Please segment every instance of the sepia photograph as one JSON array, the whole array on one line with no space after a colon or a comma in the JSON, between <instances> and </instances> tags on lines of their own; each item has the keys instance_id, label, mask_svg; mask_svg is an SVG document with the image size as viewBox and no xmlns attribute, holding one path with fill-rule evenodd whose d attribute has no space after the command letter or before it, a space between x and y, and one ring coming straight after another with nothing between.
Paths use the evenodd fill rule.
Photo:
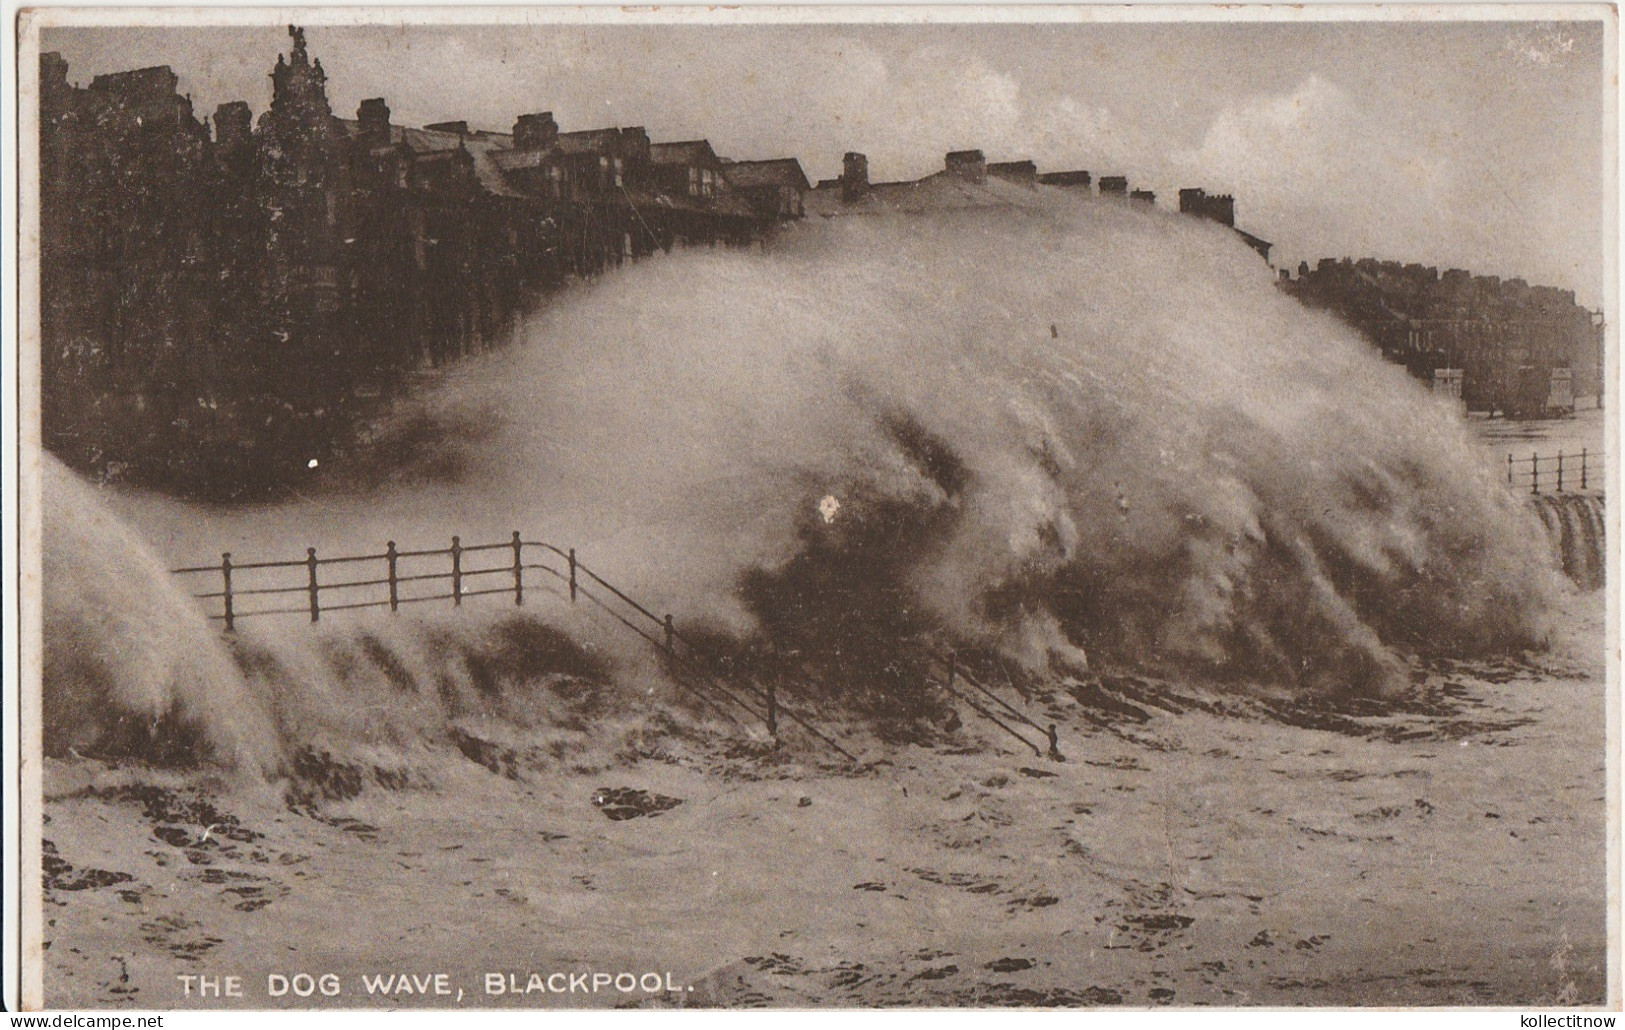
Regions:
<instances>
[{"instance_id":1,"label":"sepia photograph","mask_svg":"<svg viewBox=\"0 0 1625 1030\"><path fill-rule=\"evenodd\" d=\"M1594 5L1441 7L25 8L17 21L17 546L18 708L21 1005L32 1010L1510 1008L1619 1010L1617 525L1604 499L1617 470L1617 9Z\"/></svg>"}]
</instances>

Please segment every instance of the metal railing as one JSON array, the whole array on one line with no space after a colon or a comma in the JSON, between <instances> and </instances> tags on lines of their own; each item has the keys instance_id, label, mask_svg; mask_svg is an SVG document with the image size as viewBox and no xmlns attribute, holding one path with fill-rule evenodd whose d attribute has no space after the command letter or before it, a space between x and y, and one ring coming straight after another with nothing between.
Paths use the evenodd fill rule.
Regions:
<instances>
[{"instance_id":1,"label":"metal railing","mask_svg":"<svg viewBox=\"0 0 1625 1030\"><path fill-rule=\"evenodd\" d=\"M1050 757L1060 758L1053 726L1047 727L1041 725L1007 702L961 667L956 654L951 653L944 658L933 656L944 671L941 678L933 681L938 686L1032 750L1036 756L1042 757L1047 753L1035 743L1006 723L1005 718L1021 722L1047 737ZM960 690L960 685L968 687L970 691ZM1002 709L1001 715L993 714Z\"/></svg>"},{"instance_id":2,"label":"metal railing","mask_svg":"<svg viewBox=\"0 0 1625 1030\"><path fill-rule=\"evenodd\" d=\"M307 614L311 623L318 622L323 612L386 607L395 612L403 605L449 600L459 607L465 598L496 594L512 595L516 605L523 605L525 570L540 570L575 584L576 575L573 551L567 553L543 544L523 541L516 530L509 542L464 546L456 535L447 549L399 550L391 540L382 553L322 558L314 547L307 548L304 560L234 563L230 552L223 553L219 564L170 570L177 575L217 574L221 589L194 594L197 599L220 601L221 611L208 616L234 632L238 619L280 614ZM571 563L568 577L546 564L525 561L526 547L555 551ZM373 564L382 566L372 576L360 571L361 578L323 579L322 570L342 566L352 568ZM302 604L244 609L241 602L248 598L264 598L271 604L294 595L303 595ZM480 557L471 568L465 558L505 551L513 558L493 567ZM269 584L259 582L262 573L277 573L299 569L298 583L281 576ZM446 571L424 570L423 559L448 558ZM482 586L492 574L508 577L512 582L495 588ZM445 592L418 593L422 585ZM331 598L336 592L340 599L323 602L324 591ZM349 593L373 588L370 596ZM467 584L470 580L478 581L472 590Z\"/></svg>"},{"instance_id":3,"label":"metal railing","mask_svg":"<svg viewBox=\"0 0 1625 1030\"><path fill-rule=\"evenodd\" d=\"M1555 455L1541 455L1532 452L1528 458L1517 458L1509 451L1506 461L1506 483L1515 489L1527 486L1531 494L1541 494L1543 486L1547 492L1583 491L1603 488L1604 455L1589 452L1587 448L1582 448L1577 454L1560 452Z\"/></svg>"},{"instance_id":4,"label":"metal railing","mask_svg":"<svg viewBox=\"0 0 1625 1030\"><path fill-rule=\"evenodd\" d=\"M240 619L295 614L319 623L322 613L387 607L393 614L406 605L448 601L457 607L470 597L509 595L516 606L524 606L527 590L545 590L575 603L585 601L662 653L670 680L719 716L749 731L740 713L762 724L777 741L782 721L794 724L814 740L852 762L858 759L781 696L781 681L829 694L829 688L806 669L783 668L765 682L737 671L729 658L680 633L671 614L658 614L581 562L573 549L525 539L515 530L505 542L465 545L454 535L447 548L401 550L390 540L382 553L324 558L311 546L303 560L234 563L230 552L223 553L218 564L172 569L175 576L217 576L220 588L193 594L197 599L220 604L208 617L233 633ZM1007 723L1016 720L1048 735L1050 757L1058 756L1053 728L1044 729L959 666L957 655L932 655L926 678L1042 757L1046 752ZM360 569L336 581L325 569ZM526 573L540 573L558 582L554 587ZM300 595L302 603L290 606L277 600ZM501 586L486 586L492 576L504 577ZM930 668L945 670L934 679Z\"/></svg>"},{"instance_id":5,"label":"metal railing","mask_svg":"<svg viewBox=\"0 0 1625 1030\"><path fill-rule=\"evenodd\" d=\"M672 614L658 615L578 560L574 548L564 549L542 542L524 540L516 530L507 542L465 545L454 535L448 548L401 550L390 540L383 553L323 558L311 547L302 561L233 563L230 552L222 554L220 564L173 569L171 573L184 576L217 575L221 588L192 595L201 600L219 602L220 610L207 616L233 633L240 618L304 613L315 624L324 612L386 607L396 613L404 605L450 600L457 607L468 597L510 595L516 607L525 604L526 591L540 588L536 582L527 583L526 572L538 572L554 578L563 586L551 589L573 603L584 600L649 643L665 656L669 679L707 708L745 730L739 712L762 722L776 740L782 718L850 761L855 757L778 695L777 685L725 680L714 671L715 662L678 631ZM324 580L322 570L337 566L365 566L372 562L383 567L371 577ZM296 594L304 596L304 604L243 609L240 604L244 598L278 598ZM299 581L245 586L244 575L284 575L291 570L300 570ZM469 586L495 574L511 580L498 587ZM371 595L341 594L338 602L323 599L336 591L360 591L371 588ZM421 562L446 559L441 569L421 571ZM499 564L471 556L495 554L512 557ZM562 561L535 560L538 552Z\"/></svg>"}]
</instances>

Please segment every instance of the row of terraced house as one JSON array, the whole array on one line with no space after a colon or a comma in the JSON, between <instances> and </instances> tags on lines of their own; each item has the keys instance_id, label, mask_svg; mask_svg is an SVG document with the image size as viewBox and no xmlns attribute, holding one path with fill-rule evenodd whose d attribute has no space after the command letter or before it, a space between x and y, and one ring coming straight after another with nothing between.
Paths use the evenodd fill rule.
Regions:
<instances>
[{"instance_id":1,"label":"row of terraced house","mask_svg":"<svg viewBox=\"0 0 1625 1030\"><path fill-rule=\"evenodd\" d=\"M797 217L807 183L796 160L724 162L704 140L654 144L642 127L563 132L549 113L524 114L503 134L452 122L412 128L394 124L385 99L363 100L353 120L331 112L321 60L310 58L302 30L290 26L291 52L276 58L271 106L257 121L243 101L218 106L211 126L197 118L168 66L98 76L86 87L73 86L59 54L41 55L42 400L46 445L79 467L189 484L238 479L232 469L310 453L344 414L410 369L495 347L512 338L535 298L564 283L676 245L750 245L780 221Z\"/></svg>"},{"instance_id":2,"label":"row of terraced house","mask_svg":"<svg viewBox=\"0 0 1625 1030\"><path fill-rule=\"evenodd\" d=\"M1296 279L1282 268L1279 285L1305 305L1332 311L1377 346L1388 360L1405 365L1412 375L1459 402L1466 411L1513 417L1539 417L1571 413L1578 407L1602 405L1606 327L1602 314L1577 303L1575 291L1531 284L1522 279L1473 274L1469 271L1370 259L1327 259L1299 265Z\"/></svg>"},{"instance_id":3,"label":"row of terraced house","mask_svg":"<svg viewBox=\"0 0 1625 1030\"><path fill-rule=\"evenodd\" d=\"M702 140L657 143L639 126L563 131L549 112L520 114L507 132L486 131L456 120L415 128L395 124L385 98L363 100L352 120L331 111L325 73L297 27L289 26L291 45L272 68L272 104L256 119L246 102L231 102L200 120L169 66L96 76L85 88L71 83L60 54L41 55L40 148L42 422L46 446L77 468L174 487L235 493L285 480L326 450L359 413L416 369L506 344L541 298L569 281L678 246L749 246L799 217L903 212L997 201L989 181L1093 194L1096 184L1087 170L1040 173L1031 161L988 162L979 150L950 151L936 174L908 182L870 182L864 154L847 153L840 177L811 185L795 157L731 162ZM1271 244L1236 227L1234 198L1194 188L1179 193L1179 212L1228 226L1268 262ZM1337 308L1390 349L1393 326L1316 281L1282 281L1304 300ZM1098 196L1155 207L1156 195L1109 174L1098 179ZM1473 340L1412 314L1408 327L1435 341ZM1482 381L1470 354L1439 355ZM1540 361L1567 360L1576 349L1566 342ZM1572 295L1549 316L1570 321Z\"/></svg>"},{"instance_id":4,"label":"row of terraced house","mask_svg":"<svg viewBox=\"0 0 1625 1030\"><path fill-rule=\"evenodd\" d=\"M273 482L322 451L351 414L411 370L505 344L540 297L564 283L679 245L747 246L820 205L860 214L925 184L869 183L863 155L848 154L842 179L811 186L795 158L730 162L703 140L655 143L639 126L563 132L549 112L520 114L508 132L483 131L458 120L415 128L395 124L385 98L363 100L351 120L331 111L321 59L310 56L302 30L290 25L291 46L272 68L272 104L256 121L246 102L226 103L201 120L168 66L96 76L87 87L71 84L60 54L41 55L42 423L48 448L81 468L187 488L245 483L244 470ZM955 151L939 175L980 182L988 177L1090 192L1088 171L1039 174L1030 161L987 163L979 151ZM1207 199L1212 210L1190 205L1182 192L1181 210L1234 225L1229 197ZM1152 195L1105 176L1099 192L1148 203ZM1242 234L1267 259L1269 244Z\"/></svg>"}]
</instances>

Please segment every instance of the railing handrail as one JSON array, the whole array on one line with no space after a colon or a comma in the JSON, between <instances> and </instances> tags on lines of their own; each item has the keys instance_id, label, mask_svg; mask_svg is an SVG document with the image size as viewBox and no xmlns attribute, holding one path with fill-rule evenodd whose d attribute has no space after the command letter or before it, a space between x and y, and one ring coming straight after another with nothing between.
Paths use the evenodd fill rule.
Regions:
<instances>
[{"instance_id":1,"label":"railing handrail","mask_svg":"<svg viewBox=\"0 0 1625 1030\"><path fill-rule=\"evenodd\" d=\"M749 677L723 675L728 656L719 655L677 630L672 615L661 617L578 559L574 549L525 538L516 530L506 542L463 545L456 535L448 548L401 550L390 540L382 553L322 558L310 547L304 560L235 563L226 551L219 564L170 569L174 575L220 574L224 589L193 594L198 600L221 600L223 614L207 616L234 632L236 619L283 614L308 614L314 624L324 612L386 607L396 612L401 605L450 600L459 606L463 598L499 594L513 596L516 605L523 605L525 571L542 571L567 584L569 601L584 597L665 655L673 682L737 725L743 725L723 706L722 699L756 719L764 721L775 738L780 714L844 757L855 762L855 757L780 698L774 683L764 688ZM1042 750L978 702L955 687L956 677L1016 718L1042 732L1046 730L957 666L957 655L927 654L948 670L939 686L1041 756ZM258 587L233 586L233 573L274 569L305 569L307 578L297 585ZM323 583L317 573L322 567L373 561L386 563L386 577ZM308 605L239 611L236 598L300 593L308 595ZM387 585L389 598L321 604L322 591L349 590ZM399 560L425 557L451 557L450 570L400 575ZM464 554L508 550L514 558L504 565L470 569L461 567ZM511 586L464 591L465 578L508 573L515 578ZM402 597L400 584L450 581L452 592ZM587 588L581 576L600 587L649 623L643 628ZM567 572L525 559L525 548L540 548L567 560ZM815 689L828 688L808 671L786 668L777 677Z\"/></svg>"},{"instance_id":2,"label":"railing handrail","mask_svg":"<svg viewBox=\"0 0 1625 1030\"><path fill-rule=\"evenodd\" d=\"M752 680L740 680L739 685L768 706L770 711L779 712L836 751L854 761L858 760L834 741L824 735L776 696L776 691L763 688ZM719 658L708 650L695 643L673 628L671 634L673 641L681 643L693 653L712 663L718 662ZM673 650L673 657L692 666L695 659L679 655ZM710 670L701 670L708 675L715 676Z\"/></svg>"},{"instance_id":3,"label":"railing handrail","mask_svg":"<svg viewBox=\"0 0 1625 1030\"><path fill-rule=\"evenodd\" d=\"M223 553L220 564L170 569L174 575L216 574L222 576L224 589L193 594L198 600L222 600L223 614L207 616L234 631L237 618L308 613L315 623L322 612L388 607L394 612L400 605L450 600L459 605L462 598L498 594L514 596L516 604L523 604L524 571L542 571L569 585L569 599L585 598L666 655L672 682L721 716L744 728L723 701L767 724L777 737L776 717L779 713L851 762L858 759L776 696L776 692L745 682L729 685L691 656L678 653L678 642L696 655L704 652L688 638L677 632L670 614L663 618L577 559L574 551L541 541L525 540L516 530L506 542L463 545L455 535L448 548L399 550L391 540L383 553L322 558L310 547L304 560L234 563L229 552ZM322 583L315 572L323 566L369 561L385 562L389 573L385 578ZM233 586L231 575L236 572L274 569L306 569L308 580L297 585L265 587ZM299 593L309 595L309 605L240 611L234 605L235 598ZM322 605L321 592L387 585L389 598ZM397 563L400 559L449 556L454 561L449 571L399 574ZM515 560L502 566L468 569L461 566L462 555L501 550L512 551ZM579 582L585 576L653 625L643 629ZM515 576L513 586L475 590L461 589L464 578L505 573ZM399 596L399 584L451 581L453 591L422 596ZM526 547L542 549L567 559L568 572L524 559Z\"/></svg>"},{"instance_id":4,"label":"railing handrail","mask_svg":"<svg viewBox=\"0 0 1625 1030\"><path fill-rule=\"evenodd\" d=\"M1563 451L1547 454L1532 451L1529 457L1516 457L1516 451L1507 451L1509 460L1519 464L1528 464L1535 460L1543 461L1554 460L1560 457L1567 459L1572 458L1581 458L1601 460L1604 456L1604 452L1591 452L1588 447L1582 447L1578 452Z\"/></svg>"},{"instance_id":5,"label":"railing handrail","mask_svg":"<svg viewBox=\"0 0 1625 1030\"><path fill-rule=\"evenodd\" d=\"M948 673L947 680L951 685L956 679L961 679L1016 718L1041 732L1047 732L1045 727L1041 725L997 695L975 678L958 663L957 655L951 654L946 660L938 656L937 660L946 666Z\"/></svg>"},{"instance_id":6,"label":"railing handrail","mask_svg":"<svg viewBox=\"0 0 1625 1030\"><path fill-rule=\"evenodd\" d=\"M1527 458L1517 458L1514 452L1508 451L1506 463L1506 482L1509 487L1529 486L1529 492L1536 495L1540 494L1543 477L1548 484L1554 484L1557 492L1566 492L1566 482L1582 490L1592 489L1591 482L1592 474L1606 471L1605 457L1604 453L1590 452L1588 447L1582 447L1578 453L1559 451L1555 454L1542 455L1533 450Z\"/></svg>"}]
</instances>

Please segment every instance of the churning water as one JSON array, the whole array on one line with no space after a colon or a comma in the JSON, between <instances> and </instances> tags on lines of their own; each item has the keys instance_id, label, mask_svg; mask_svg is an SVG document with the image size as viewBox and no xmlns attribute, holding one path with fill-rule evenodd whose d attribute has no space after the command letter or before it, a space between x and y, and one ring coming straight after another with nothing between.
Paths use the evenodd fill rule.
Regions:
<instances>
[{"instance_id":1,"label":"churning water","mask_svg":"<svg viewBox=\"0 0 1625 1030\"><path fill-rule=\"evenodd\" d=\"M1582 589L1598 589L1604 585L1606 569L1605 526L1603 498L1593 494L1542 494L1532 498L1531 502L1544 525L1554 553L1559 560L1565 574Z\"/></svg>"},{"instance_id":2,"label":"churning water","mask_svg":"<svg viewBox=\"0 0 1625 1030\"><path fill-rule=\"evenodd\" d=\"M579 549L583 560L689 626L700 622L763 655L819 664L838 680L876 675L907 642L930 638L989 647L1037 672L1103 663L1304 692L1389 692L1408 683L1407 657L1502 653L1539 643L1557 582L1538 518L1483 467L1457 420L1347 329L1279 294L1259 259L1223 227L1113 204L990 184L1014 199L1006 208L825 220L788 229L762 252L692 250L644 262L555 298L532 319L524 345L462 362L392 414L367 447L322 466L325 479L304 498L279 506L207 511L147 497L120 502L176 562L232 551L242 560L379 551L382 540L440 548L449 536L498 541L512 531ZM229 656L132 535L105 584L72 557L83 533L106 531L80 487L51 474L47 586L54 612L47 694L72 674L132 712L201 718L238 688L246 643ZM148 633L152 655L83 672L81 654L125 652L100 640ZM100 619L119 594L164 597L140 618ZM285 666L313 632L296 625L263 648ZM492 632L465 611L451 636ZM264 721L286 737L292 718L272 704ZM304 681L335 678L329 660L289 679ZM424 668L446 650L444 632L416 660Z\"/></svg>"}]
</instances>

